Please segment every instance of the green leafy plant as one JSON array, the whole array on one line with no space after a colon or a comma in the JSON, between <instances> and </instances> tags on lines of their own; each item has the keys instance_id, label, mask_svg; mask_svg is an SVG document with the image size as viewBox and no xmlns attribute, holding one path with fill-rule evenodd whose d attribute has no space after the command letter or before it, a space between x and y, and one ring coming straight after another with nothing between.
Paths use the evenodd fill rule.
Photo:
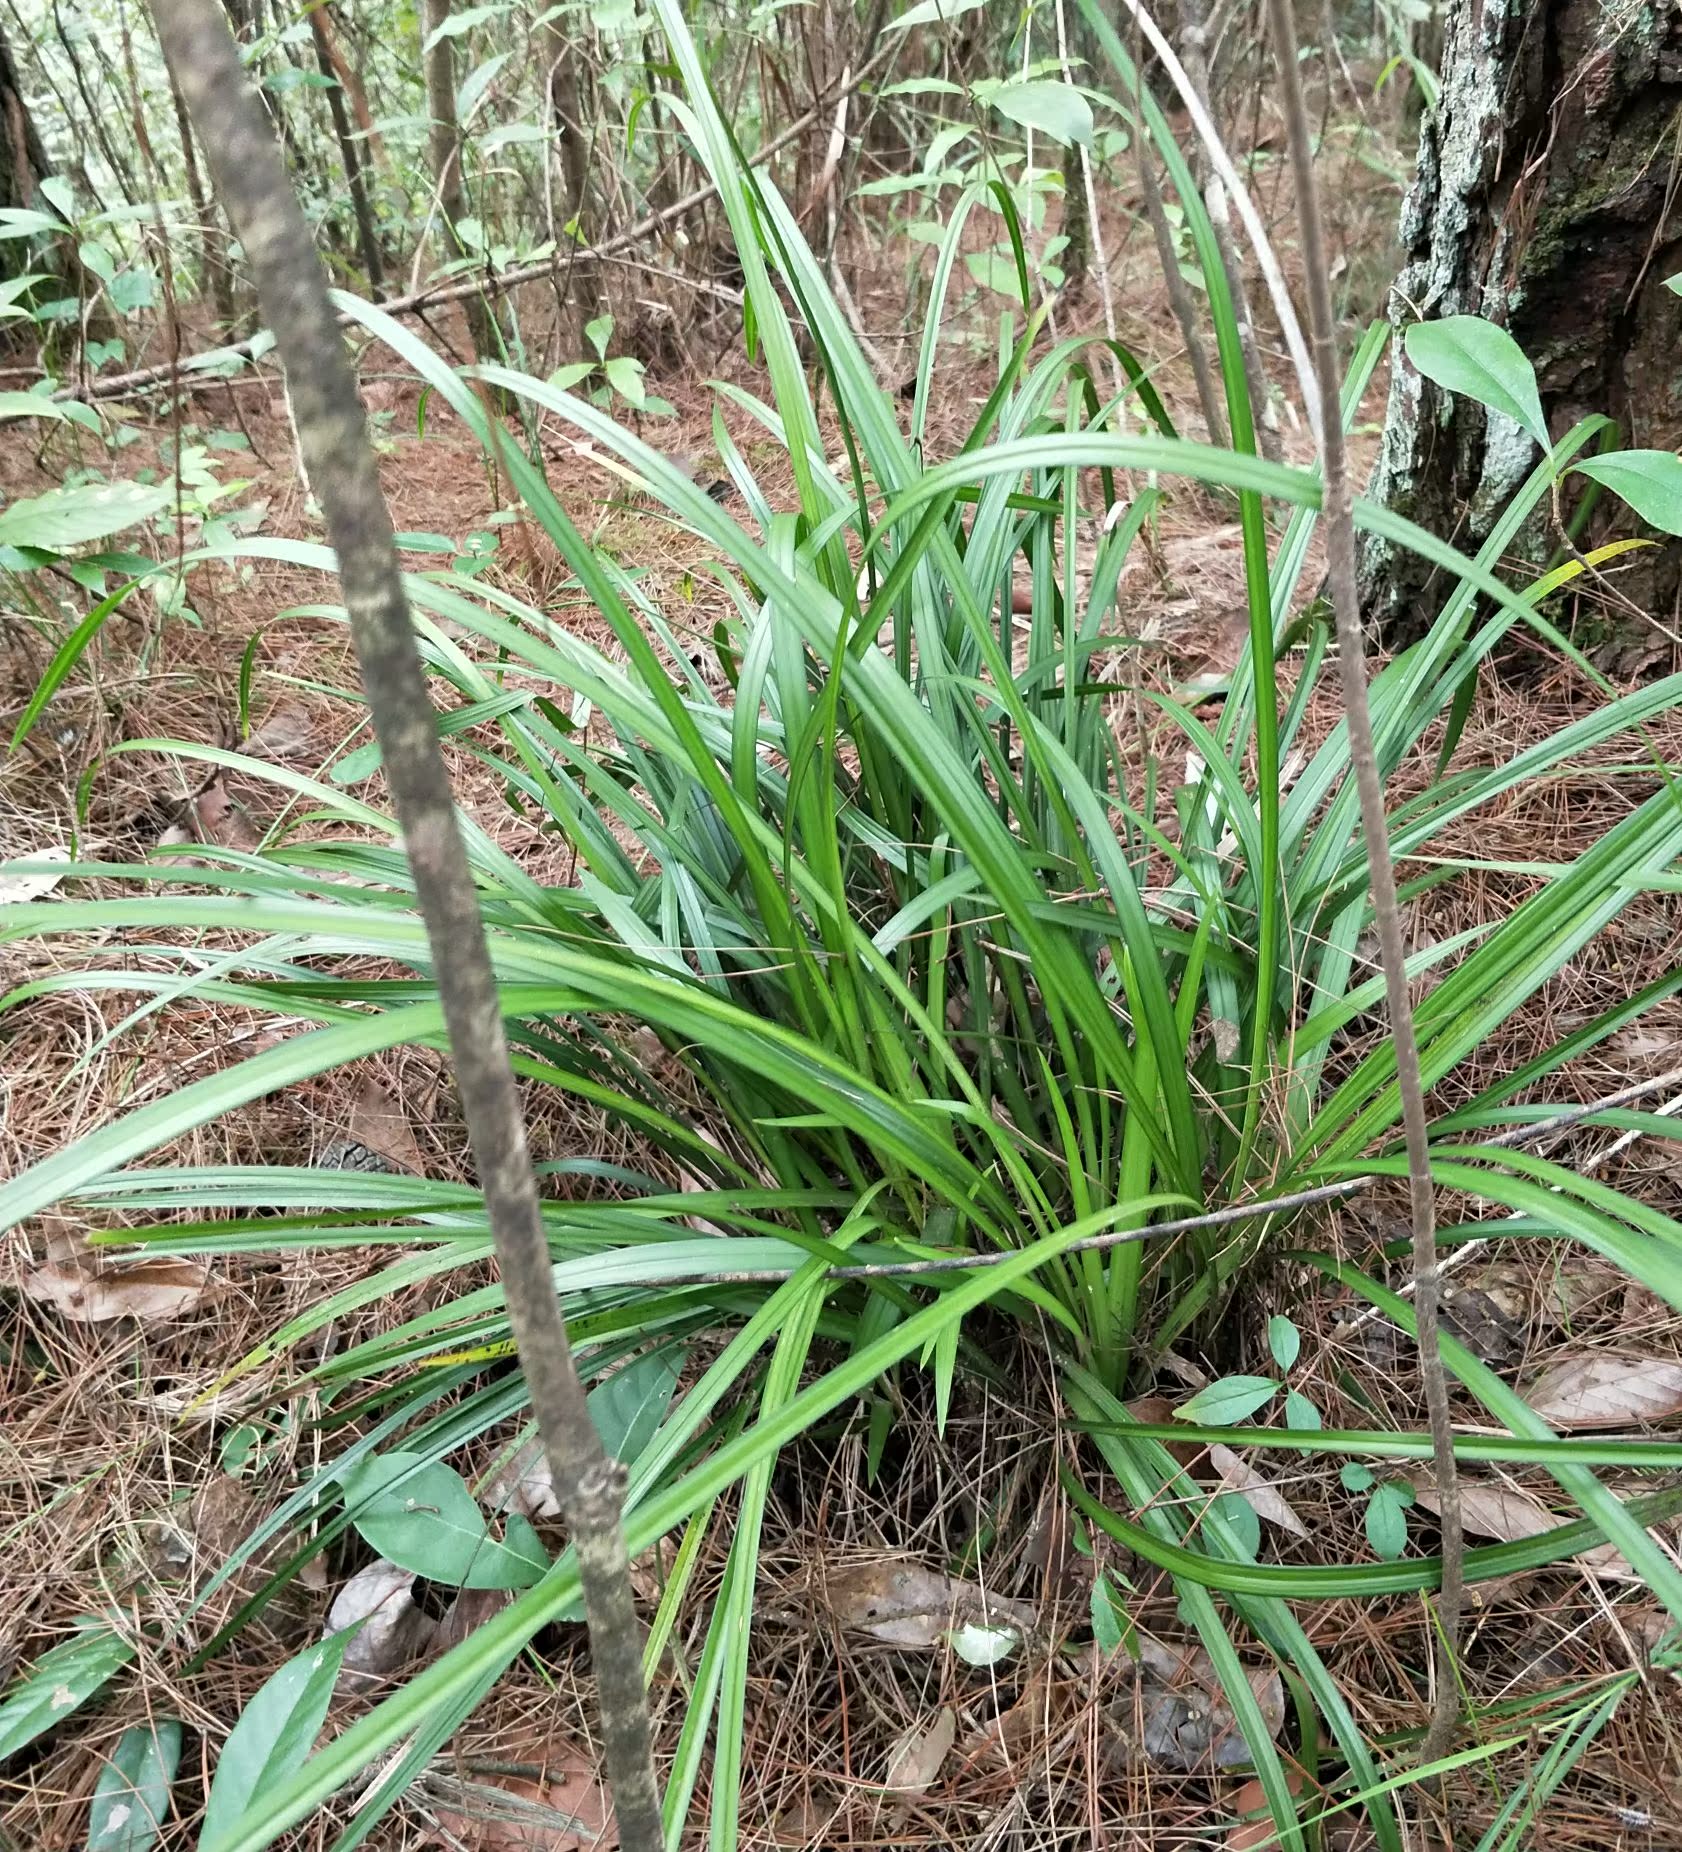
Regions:
<instances>
[{"instance_id":1,"label":"green leafy plant","mask_svg":"<svg viewBox=\"0 0 1682 1852\"><path fill-rule=\"evenodd\" d=\"M636 412L662 416L673 415L671 403L647 390L644 363L633 356L608 352L615 324L612 315L601 315L587 324L583 333L596 352L596 359L567 363L550 376L550 386L567 391L584 384L592 403L607 408L616 398Z\"/></svg>"},{"instance_id":2,"label":"green leafy plant","mask_svg":"<svg viewBox=\"0 0 1682 1852\"><path fill-rule=\"evenodd\" d=\"M719 449L747 512L734 516L596 402L503 366L481 379L614 457L706 552L727 609L705 657L629 573L584 540L537 467L490 428L479 392L396 318L346 298L342 306L480 435L614 637L602 650L481 573L417 572L408 587L440 702L515 813L576 852L576 883L546 888L471 818L465 826L522 1077L607 1112L647 1150L646 1168L544 1209L570 1330L600 1394L656 1349L710 1333L705 1364L639 1422L626 1519L633 1552L680 1532L678 1562L652 1620L651 1654L672 1633L707 1536L729 1539L666 1792L668 1830L680 1830L712 1743L713 1844L734 1845L760 1528L778 1451L839 1411L874 1424L883 1379L923 1369L942 1423L983 1317L1052 1333L1068 1401L1094 1452L1064 1483L1088 1524L1167 1571L1226 1690L1284 1844L1305 1843L1283 1760L1244 1676L1237 1638L1288 1665L1322 1726L1331 1784L1389 1852L1402 1845L1390 1774L1292 1610L1296 1601L1432 1587L1433 1558L1312 1566L1259 1562L1253 1513L1222 1496L1197 1521L1159 1494L1181 1478L1162 1441L1195 1434L1363 1454L1386 1441L1327 1432L1294 1390L1283 1430L1239 1426L1279 1396L1275 1377L1218 1381L1161 1434L1130 1420L1122 1399L1145 1359L1186 1335L1210 1341L1254 1259L1314 1226L1279 1196L1401 1168L1393 1049L1355 1032L1382 995L1359 958L1370 909L1345 733L1306 730L1328 638L1313 622L1287 668L1280 659L1320 501L1315 473L1256 457L1234 314L1199 194L1147 89L1139 107L1179 192L1208 295L1234 440L1230 452L1181 441L1146 387L1104 400L1087 338L1041 345L1029 319L956 456L922 460L936 349L973 187L941 244L909 418L878 385L789 209L742 170L680 9L659 0L695 147L721 189L770 396L731 395L788 459L796 506L782 509L720 421ZM291 1353L355 1305L431 1278L433 1308L302 1369L299 1384L340 1408L382 1389L367 1431L286 1502L224 1573L343 1493L345 1509L297 1551L309 1556L354 1524L381 1547L432 1548L413 1520L454 1514L466 1580L485 1559L531 1583L474 1635L305 1760L318 1726L316 1648L254 1788L218 1806L218 1848L252 1852L401 1743L388 1776L357 1803L360 1836L538 1629L578 1601L571 1555L545 1566L510 1525L500 1537L447 1458L521 1415L500 1288L467 1279L489 1250L476 1192L422 1177L135 1164L198 1123L352 1058L444 1038L404 864L380 811L334 783L181 742L183 756L269 778L310 806L311 830L195 868L94 869L126 890L14 908L6 939L99 929L113 946L239 933L195 994L318 1025L72 1143L5 1187L6 1226L58 1200L157 1219L119 1238L190 1255L400 1240L403 1257L300 1315L245 1365ZM1109 709L1117 577L1161 490L1138 493L1077 579L1069 540L1081 515L1121 507L1119 471L1212 485L1237 497L1247 572L1250 646L1215 721L1144 691L1196 762L1166 829L1157 767L1142 781L1118 748ZM1415 956L1426 1080L1447 1078L1682 854L1682 808L1664 780L1510 916ZM1675 978L1610 1012L1434 1121L1437 1181L1591 1249L1682 1306L1682 1230L1665 1215L1482 1136L1533 1116L1517 1099L1682 983ZM1542 448L1531 477L1474 560L1368 503L1360 524L1433 560L1449 587L1436 626L1376 680L1372 711L1387 772L1417 752L1512 625L1533 622L1569 568L1515 590L1498 573L1507 541L1604 427L1592 418ZM1633 1509L1600 1483L1606 1447L1568 1452L1492 1372L1447 1344L1448 1368L1585 1515L1542 1539L1470 1553L1468 1574L1490 1577L1613 1539L1679 1617L1682 1582ZM1498 764L1451 770L1391 813L1392 850L1423 865L1452 824L1674 706L1682 677L1616 696ZM180 976L128 969L34 979L8 1005L75 984L173 992ZM813 341L847 461L830 468L788 304ZM1481 335L1456 359L1454 389L1524 399ZM330 571L323 546L235 535L241 557ZM1310 1264L1408 1326L1408 1307L1346 1262ZM1384 346L1378 330L1360 346L1340 411L1352 418ZM1132 92L1127 53L1094 6L1088 20ZM1017 573L1033 587L1021 636L1010 620ZM1297 1355L1280 1319L1268 1337L1282 1374ZM662 1046L652 1066L628 1040L634 1025Z\"/></svg>"}]
</instances>

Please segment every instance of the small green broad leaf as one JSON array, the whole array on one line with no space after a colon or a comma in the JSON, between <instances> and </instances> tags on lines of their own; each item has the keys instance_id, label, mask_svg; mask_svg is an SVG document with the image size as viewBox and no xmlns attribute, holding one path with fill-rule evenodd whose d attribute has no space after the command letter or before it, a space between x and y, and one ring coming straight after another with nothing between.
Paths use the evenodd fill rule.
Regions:
<instances>
[{"instance_id":1,"label":"small green broad leaf","mask_svg":"<svg viewBox=\"0 0 1682 1852\"><path fill-rule=\"evenodd\" d=\"M1214 1501L1215 1509L1234 1533L1238 1546L1248 1560L1255 1561L1260 1548L1261 1536L1261 1518L1245 1499L1235 1493L1222 1493Z\"/></svg>"},{"instance_id":2,"label":"small green broad leaf","mask_svg":"<svg viewBox=\"0 0 1682 1852\"><path fill-rule=\"evenodd\" d=\"M1091 145L1095 126L1089 102L1073 85L1050 79L1028 79L1008 82L991 91L985 98L995 110L1022 126L1038 130L1063 145Z\"/></svg>"},{"instance_id":3,"label":"small green broad leaf","mask_svg":"<svg viewBox=\"0 0 1682 1852\"><path fill-rule=\"evenodd\" d=\"M150 1852L160 1835L168 1813L168 1801L181 1750L182 1730L180 1722L167 1718L154 1724L138 1725L124 1733L101 1772L91 1803L85 1852Z\"/></svg>"},{"instance_id":4,"label":"small green broad leaf","mask_svg":"<svg viewBox=\"0 0 1682 1852\"><path fill-rule=\"evenodd\" d=\"M201 1852L214 1852L232 1840L234 1829L263 1790L285 1780L303 1764L321 1730L344 1655L355 1630L349 1629L313 1646L281 1668L255 1693L227 1738L217 1763L198 1844Z\"/></svg>"},{"instance_id":5,"label":"small green broad leaf","mask_svg":"<svg viewBox=\"0 0 1682 1852\"><path fill-rule=\"evenodd\" d=\"M605 359L603 370L610 385L634 407L641 408L647 403L647 393L643 378L644 370L643 363L631 356L616 355Z\"/></svg>"},{"instance_id":6,"label":"small green broad leaf","mask_svg":"<svg viewBox=\"0 0 1682 1852\"><path fill-rule=\"evenodd\" d=\"M1308 1397L1296 1391L1289 1391L1285 1401L1285 1418L1288 1429L1319 1430L1323 1426L1319 1410Z\"/></svg>"},{"instance_id":7,"label":"small green broad leaf","mask_svg":"<svg viewBox=\"0 0 1682 1852\"><path fill-rule=\"evenodd\" d=\"M1289 1371L1297 1360L1302 1345L1299 1330L1289 1318L1275 1314L1268 1321L1268 1340L1270 1351L1277 1366L1283 1371Z\"/></svg>"},{"instance_id":8,"label":"small green broad leaf","mask_svg":"<svg viewBox=\"0 0 1682 1852\"><path fill-rule=\"evenodd\" d=\"M1414 1501L1413 1487L1393 1482L1376 1486L1366 1511L1365 1527L1368 1540L1377 1555L1387 1560L1398 1560L1406 1546L1406 1510Z\"/></svg>"},{"instance_id":9,"label":"small green broad leaf","mask_svg":"<svg viewBox=\"0 0 1682 1852\"><path fill-rule=\"evenodd\" d=\"M0 1761L50 1729L102 1689L134 1655L134 1648L100 1619L86 1615L78 1621L73 1635L41 1656L13 1686L0 1705Z\"/></svg>"},{"instance_id":10,"label":"small green broad leaf","mask_svg":"<svg viewBox=\"0 0 1682 1852\"><path fill-rule=\"evenodd\" d=\"M1470 398L1520 424L1545 449L1550 445L1533 367L1512 336L1503 329L1475 316L1456 316L1410 325L1403 336L1407 359L1424 376L1443 389Z\"/></svg>"},{"instance_id":11,"label":"small green broad leaf","mask_svg":"<svg viewBox=\"0 0 1682 1852\"><path fill-rule=\"evenodd\" d=\"M641 1353L591 1390L586 1401L605 1450L626 1465L633 1465L665 1419L685 1358L685 1350L676 1344Z\"/></svg>"},{"instance_id":12,"label":"small green broad leaf","mask_svg":"<svg viewBox=\"0 0 1682 1852\"><path fill-rule=\"evenodd\" d=\"M1666 450L1632 450L1588 459L1576 465L1576 470L1612 490L1649 524L1669 534L1682 534L1682 457Z\"/></svg>"},{"instance_id":13,"label":"small green broad leaf","mask_svg":"<svg viewBox=\"0 0 1682 1852\"><path fill-rule=\"evenodd\" d=\"M146 486L126 481L55 490L36 498L15 502L0 513L0 545L31 546L57 551L98 540L132 526L165 509L174 498L169 485Z\"/></svg>"},{"instance_id":14,"label":"small green broad leaf","mask_svg":"<svg viewBox=\"0 0 1682 1852\"><path fill-rule=\"evenodd\" d=\"M460 1475L442 1461L427 1461L418 1454L396 1451L358 1463L341 1480L347 1509L358 1532L378 1553L402 1568L445 1584L471 1588L521 1589L532 1586L548 1567L546 1556L536 1562L522 1539L513 1547L491 1536L486 1519Z\"/></svg>"},{"instance_id":15,"label":"small green broad leaf","mask_svg":"<svg viewBox=\"0 0 1682 1852\"><path fill-rule=\"evenodd\" d=\"M1279 1386L1273 1379L1250 1375L1238 1375L1219 1379L1173 1410L1175 1418L1189 1422L1214 1426L1227 1426L1240 1422L1260 1408L1277 1393Z\"/></svg>"},{"instance_id":16,"label":"small green broad leaf","mask_svg":"<svg viewBox=\"0 0 1682 1852\"><path fill-rule=\"evenodd\" d=\"M1094 1639L1102 1656L1108 1660L1126 1644L1130 1648L1136 1629L1109 1574L1103 1571L1094 1579L1090 1601L1090 1614Z\"/></svg>"},{"instance_id":17,"label":"small green broad leaf","mask_svg":"<svg viewBox=\"0 0 1682 1852\"><path fill-rule=\"evenodd\" d=\"M0 421L15 418L39 418L62 422L69 418L69 412L64 404L57 403L36 393L14 390L0 391Z\"/></svg>"}]
</instances>

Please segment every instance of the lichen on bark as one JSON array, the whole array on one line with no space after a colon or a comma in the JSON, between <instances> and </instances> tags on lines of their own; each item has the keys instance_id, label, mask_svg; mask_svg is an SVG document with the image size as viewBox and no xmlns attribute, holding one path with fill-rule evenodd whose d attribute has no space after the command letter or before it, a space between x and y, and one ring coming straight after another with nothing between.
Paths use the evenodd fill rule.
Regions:
<instances>
[{"instance_id":1,"label":"lichen on bark","mask_svg":"<svg viewBox=\"0 0 1682 1852\"><path fill-rule=\"evenodd\" d=\"M1682 11L1644 0L1452 0L1446 17L1439 107L1423 121L1415 181L1403 205L1400 232L1406 260L1392 292L1389 314L1398 331L1419 317L1477 314L1507 328L1536 365L1545 413L1556 436L1589 412L1618 419L1628 444L1673 449L1682 439L1682 369L1677 358L1682 305L1663 283L1682 263L1682 217L1673 201L1670 175L1682 110ZM1467 552L1476 548L1535 459L1535 449L1517 428L1425 383L1403 360L1397 343L1383 440L1369 493ZM1370 622L1390 640L1404 640L1430 622L1441 599L1421 561L1374 543L1363 558L1363 593ZM1642 585L1623 586L1649 609L1675 595L1677 555L1644 556ZM1537 556L1552 544L1540 522L1520 549Z\"/></svg>"}]
</instances>

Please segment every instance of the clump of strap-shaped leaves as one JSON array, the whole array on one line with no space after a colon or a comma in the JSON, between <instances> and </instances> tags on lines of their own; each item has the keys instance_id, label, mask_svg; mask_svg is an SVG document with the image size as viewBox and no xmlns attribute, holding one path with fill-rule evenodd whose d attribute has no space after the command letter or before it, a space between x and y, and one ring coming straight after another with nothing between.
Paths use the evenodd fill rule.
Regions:
<instances>
[{"instance_id":1,"label":"clump of strap-shaped leaves","mask_svg":"<svg viewBox=\"0 0 1682 1852\"><path fill-rule=\"evenodd\" d=\"M482 438L616 640L610 654L485 576L416 569L407 586L441 708L520 814L576 850L576 881L546 888L470 817L463 821L517 1070L634 1132L658 1176L574 1159L542 1211L581 1372L606 1384L627 1359L681 1360L700 1332L713 1340L636 1442L624 1522L633 1552L676 1532L677 1562L652 1623L652 1665L716 1533L727 1556L663 1801L675 1834L708 1763L713 1845L735 1844L759 1528L778 1451L841 1409L885 1439L892 1373L926 1369L944 1418L974 1313L1018 1315L1053 1334L1069 1403L1130 1509L1067 1466L1068 1492L1089 1522L1166 1571L1226 1687L1284 1845L1305 1845L1303 1813L1349 1807L1400 1852L1392 1761L1368 1739L1296 1616L1299 1602L1433 1588L1435 1560L1259 1565L1229 1521L1160 1499L1174 1461L1123 1406L1142 1353L1208 1331L1263 1246L1313 1238L1300 1211L1207 1215L1403 1167L1393 1049L1346 1034L1383 1000L1358 946L1370 923L1367 868L1343 729L1312 745L1303 723L1330 641L1314 623L1282 676L1275 650L1295 611L1321 493L1315 472L1257 457L1235 317L1208 220L1167 126L1096 7L1089 14L1179 191L1205 280L1233 441L1225 450L1180 439L1130 354L1119 400L1106 395L1111 355L1085 336L1044 345L1023 264L1024 326L958 455L929 464L921 446L952 277L979 193L961 199L940 252L910 414L876 380L785 204L743 170L678 7L657 4L685 89L674 108L721 193L768 388L724 396L792 466L796 506L778 508L720 417L715 434L738 500L726 507L600 409L509 368L482 378L614 459L707 554L733 615L702 641L574 526L542 472L485 413L480 392L396 319L347 298L340 305ZM267 777L303 801L308 826L253 853L206 850L204 867L122 869L133 891L15 909L8 937L98 929L182 967L47 980L209 998L319 1025L91 1134L7 1186L7 1224L58 1200L159 1220L121 1234L165 1252L212 1254L393 1242L401 1256L273 1334L251 1367L382 1294L477 1269L490 1247L475 1191L420 1177L136 1163L196 1123L352 1059L443 1036L424 933L386 815L347 785L181 743L172 750ZM1372 684L1379 765L1391 773L1448 717L1441 776L1389 813L1392 854L1440 879L1432 845L1469 815L1661 714L1682 696L1682 677L1620 695L1496 766L1458 766L1452 750L1480 664L1580 563L1516 588L1496 570L1514 536L1604 426L1592 418L1542 448L1532 475L1473 559L1363 502L1356 523L1440 565L1446 590L1438 622ZM1232 494L1244 540L1251 641L1215 722L1160 701L1199 763L1172 837L1117 745L1106 672L1119 570L1167 488L1140 490L1077 583L1065 541L1122 472ZM396 1449L420 1471L525 1416L500 1289L465 1282L427 1313L298 1371L330 1411L367 1415L360 1437L283 1503L245 1554L298 1528L292 1571L366 1514L340 1490ZM1665 781L1509 916L1426 948L1410 962L1425 1084L1450 1074L1682 854L1682 805ZM1514 1103L1681 983L1634 996L1430 1126L1436 1182L1510 1212L1512 1231L1583 1244L1682 1307L1682 1230L1657 1212L1487 1135L1540 1116ZM578 1610L577 1567L565 1554L479 1630L269 1787L223 1844L253 1852L400 1744L395 1770L357 1801L351 1838L366 1832L543 1624ZM1545 1464L1580 1519L1539 1539L1467 1552L1473 1582L1613 1540L1679 1618L1682 1579L1596 1467L1676 1464L1682 1450L1559 1440L1489 1368L1445 1340L1446 1365L1515 1458ZM1243 1673L1239 1649L1275 1656L1318 1721L1317 1796L1301 1803ZM1522 1822L1612 1713L1601 1688L1513 1724L1549 1734L1549 1757L1515 1803ZM1225 1428L1229 1442L1427 1457L1425 1438ZM845 440L838 460L822 444L788 304L808 331ZM1409 1328L1408 1304L1347 1260L1305 1261ZM240 555L331 570L323 546L254 537ZM1340 411L1350 418L1384 347L1377 330L1356 351ZM996 1263L911 1276L845 1272L958 1253ZM1024 635L1012 634L1010 585L1024 569L1034 590ZM651 1030L666 1052L651 1069L626 1027Z\"/></svg>"}]
</instances>

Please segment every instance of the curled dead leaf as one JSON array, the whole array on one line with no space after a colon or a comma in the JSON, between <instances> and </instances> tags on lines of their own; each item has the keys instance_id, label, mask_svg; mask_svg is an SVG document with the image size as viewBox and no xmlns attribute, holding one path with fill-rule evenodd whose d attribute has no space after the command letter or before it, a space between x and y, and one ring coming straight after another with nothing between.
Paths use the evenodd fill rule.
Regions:
<instances>
[{"instance_id":1,"label":"curled dead leaf","mask_svg":"<svg viewBox=\"0 0 1682 1852\"><path fill-rule=\"evenodd\" d=\"M1552 1425L1568 1429L1609 1427L1655 1422L1682 1411L1682 1362L1661 1358L1632 1358L1601 1351L1581 1351L1559 1357L1522 1393L1529 1406Z\"/></svg>"},{"instance_id":2,"label":"curled dead leaf","mask_svg":"<svg viewBox=\"0 0 1682 1852\"><path fill-rule=\"evenodd\" d=\"M276 761L307 757L311 755L314 739L314 723L308 710L299 703L283 702L276 706L248 736L243 749L250 756Z\"/></svg>"},{"instance_id":3,"label":"curled dead leaf","mask_svg":"<svg viewBox=\"0 0 1682 1852\"><path fill-rule=\"evenodd\" d=\"M1258 1516L1297 1537L1306 1539L1309 1535L1308 1529L1293 1508L1271 1481L1224 1444L1216 1443L1209 1447L1209 1462L1219 1474L1222 1485L1244 1499Z\"/></svg>"},{"instance_id":4,"label":"curled dead leaf","mask_svg":"<svg viewBox=\"0 0 1682 1852\"><path fill-rule=\"evenodd\" d=\"M1227 1852L1258 1852L1279 1843L1277 1826L1269 1813L1266 1793L1259 1779L1252 1778L1242 1785L1233 1799L1233 1811L1240 1816L1240 1821L1232 1830L1227 1839ZM1294 1798L1303 1792L1304 1779L1300 1771L1288 1765L1284 1771L1287 1789Z\"/></svg>"},{"instance_id":5,"label":"curled dead leaf","mask_svg":"<svg viewBox=\"0 0 1682 1852\"><path fill-rule=\"evenodd\" d=\"M1461 1478L1459 1484L1462 1528L1470 1534L1505 1541L1514 1541L1553 1529L1562 1521L1528 1494L1511 1487ZM1430 1475L1421 1473L1413 1481L1418 1503L1434 1515L1441 1515L1441 1498Z\"/></svg>"},{"instance_id":6,"label":"curled dead leaf","mask_svg":"<svg viewBox=\"0 0 1682 1852\"><path fill-rule=\"evenodd\" d=\"M406 1665L426 1648L434 1631L434 1623L416 1605L412 1593L415 1575L382 1558L357 1573L342 1587L330 1607L324 1634L330 1635L352 1626L359 1628L344 1653L342 1679L351 1686L369 1677L388 1675Z\"/></svg>"},{"instance_id":7,"label":"curled dead leaf","mask_svg":"<svg viewBox=\"0 0 1682 1852\"><path fill-rule=\"evenodd\" d=\"M934 1648L956 1629L967 1625L1027 1634L1035 1624L1035 1611L1025 1603L994 1595L974 1583L948 1577L903 1561L883 1560L830 1572L818 1585L819 1598L837 1622L899 1647Z\"/></svg>"},{"instance_id":8,"label":"curled dead leaf","mask_svg":"<svg viewBox=\"0 0 1682 1852\"><path fill-rule=\"evenodd\" d=\"M154 1257L101 1272L90 1272L66 1265L48 1264L25 1274L20 1284L29 1299L54 1306L65 1318L78 1322L95 1323L130 1317L146 1325L181 1317L197 1308L210 1291L210 1272L204 1263L186 1258Z\"/></svg>"},{"instance_id":9,"label":"curled dead leaf","mask_svg":"<svg viewBox=\"0 0 1682 1852\"><path fill-rule=\"evenodd\" d=\"M453 1850L464 1846L471 1852L609 1852L620 1843L611 1802L590 1761L572 1745L544 1745L545 1779L541 1782L511 1775L468 1781L434 1772L425 1779L425 1792L433 1815L445 1836L433 1842Z\"/></svg>"},{"instance_id":10,"label":"curled dead leaf","mask_svg":"<svg viewBox=\"0 0 1682 1852\"><path fill-rule=\"evenodd\" d=\"M1153 1425L1163 1425L1173 1421L1175 1404L1165 1396L1147 1395L1133 1399L1125 1404L1128 1413L1137 1421ZM1170 1440L1161 1443L1178 1465L1196 1475L1206 1468L1207 1449L1201 1444Z\"/></svg>"},{"instance_id":11,"label":"curled dead leaf","mask_svg":"<svg viewBox=\"0 0 1682 1852\"><path fill-rule=\"evenodd\" d=\"M414 1175L425 1175L425 1162L407 1117L388 1092L375 1081L369 1080L361 1088L350 1111L347 1128L350 1140L384 1159L398 1170Z\"/></svg>"},{"instance_id":12,"label":"curled dead leaf","mask_svg":"<svg viewBox=\"0 0 1682 1852\"><path fill-rule=\"evenodd\" d=\"M966 1769L972 1766L1009 1768L1025 1760L1047 1753L1047 1746L1065 1729L1082 1702L1083 1690L1070 1679L1050 1677L1044 1667L1031 1674L1012 1703L988 1716L956 1746L960 1762ZM1059 1663L1053 1660L1051 1670L1059 1670Z\"/></svg>"},{"instance_id":13,"label":"curled dead leaf","mask_svg":"<svg viewBox=\"0 0 1682 1852\"><path fill-rule=\"evenodd\" d=\"M956 1717L952 1707L942 1707L932 1725L917 1724L900 1737L890 1752L883 1786L892 1795L911 1797L925 1793L936 1780L956 1738Z\"/></svg>"},{"instance_id":14,"label":"curled dead leaf","mask_svg":"<svg viewBox=\"0 0 1682 1852\"><path fill-rule=\"evenodd\" d=\"M502 1589L462 1589L456 1595L442 1618L437 1623L432 1643L440 1653L460 1644L514 1600L514 1591Z\"/></svg>"},{"instance_id":15,"label":"curled dead leaf","mask_svg":"<svg viewBox=\"0 0 1682 1852\"><path fill-rule=\"evenodd\" d=\"M561 1506L554 1484L552 1471L540 1438L534 1436L496 1469L483 1488L484 1500L497 1510L515 1512L536 1519L554 1518L560 1514Z\"/></svg>"},{"instance_id":16,"label":"curled dead leaf","mask_svg":"<svg viewBox=\"0 0 1682 1852\"><path fill-rule=\"evenodd\" d=\"M260 833L244 811L229 794L222 776L219 772L194 795L193 810L201 841L235 849L254 850L260 845Z\"/></svg>"},{"instance_id":17,"label":"curled dead leaf","mask_svg":"<svg viewBox=\"0 0 1682 1852\"><path fill-rule=\"evenodd\" d=\"M1512 1486L1460 1479L1461 1526L1467 1533L1508 1543L1547 1532L1567 1522L1529 1494ZM1582 1551L1571 1560L1579 1567L1611 1580L1635 1579L1635 1572L1623 1554L1608 1542ZM1418 1505L1440 1517L1442 1500L1429 1473L1420 1473L1414 1481Z\"/></svg>"},{"instance_id":18,"label":"curled dead leaf","mask_svg":"<svg viewBox=\"0 0 1682 1852\"><path fill-rule=\"evenodd\" d=\"M1146 1634L1136 1636L1141 1666L1138 1694L1139 1740L1146 1760L1158 1766L1189 1773L1210 1760L1216 1768L1234 1767L1253 1759L1209 1657L1200 1647L1169 1645ZM1270 1734L1277 1737L1285 1721L1285 1701L1281 1676L1271 1667L1248 1668L1245 1675Z\"/></svg>"}]
</instances>

